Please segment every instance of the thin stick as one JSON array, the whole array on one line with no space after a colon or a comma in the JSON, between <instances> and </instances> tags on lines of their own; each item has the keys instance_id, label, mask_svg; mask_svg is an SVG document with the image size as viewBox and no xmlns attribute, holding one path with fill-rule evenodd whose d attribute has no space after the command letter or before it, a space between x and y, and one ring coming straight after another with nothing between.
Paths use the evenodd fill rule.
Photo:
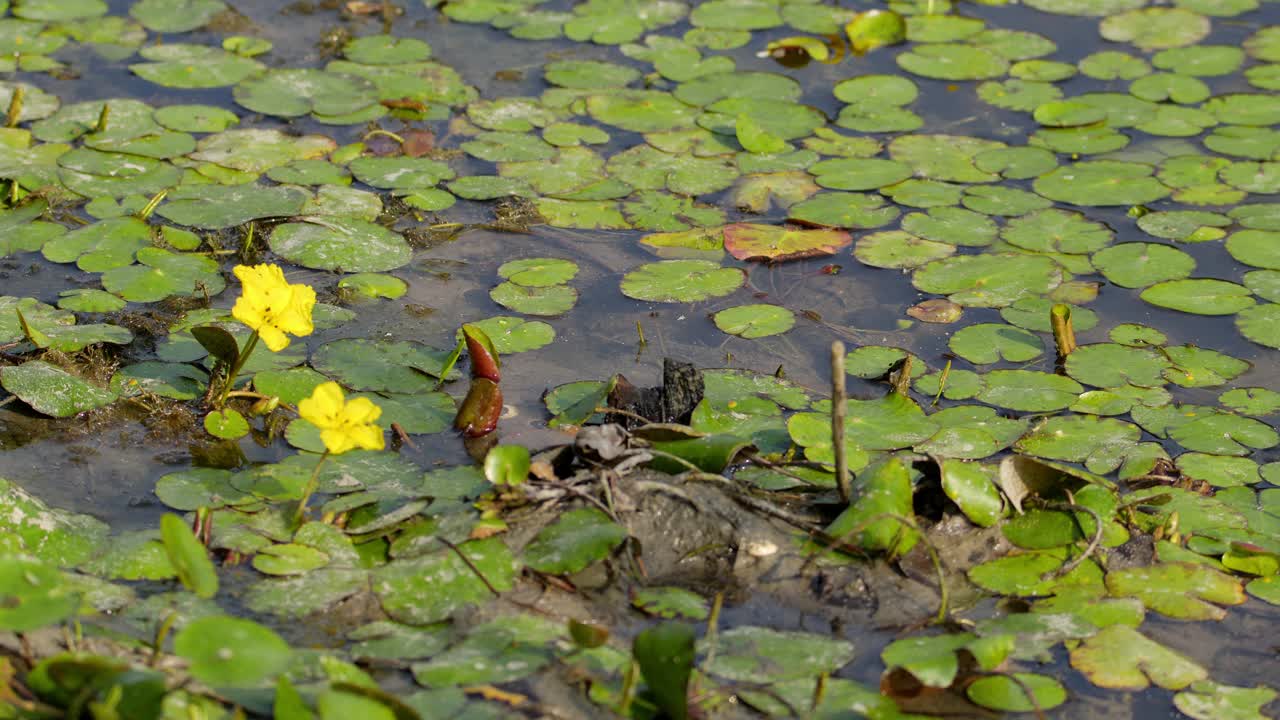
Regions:
<instances>
[{"instance_id":1,"label":"thin stick","mask_svg":"<svg viewBox=\"0 0 1280 720\"><path fill-rule=\"evenodd\" d=\"M486 587L491 592L494 597L501 597L501 593L495 588L487 578L472 561L462 552L458 546L443 537L437 536L436 539L455 553L470 569L475 575Z\"/></svg>"},{"instance_id":2,"label":"thin stick","mask_svg":"<svg viewBox=\"0 0 1280 720\"><path fill-rule=\"evenodd\" d=\"M835 461L835 475L840 496L843 503L851 502L852 493L848 470L844 439L845 433L845 423L847 408L846 397L845 356L846 352L843 342L837 340L832 342L831 349L832 395L832 438Z\"/></svg>"},{"instance_id":3,"label":"thin stick","mask_svg":"<svg viewBox=\"0 0 1280 720\"><path fill-rule=\"evenodd\" d=\"M1083 553L1057 569L1046 574L1041 580L1048 580L1064 576L1071 572L1083 563L1088 558L1095 554L1102 541L1104 533L1104 528L1102 519L1096 511L1089 507L1073 503L1050 502L1045 504L1047 509L1074 512L1084 512L1091 516L1095 524L1094 534ZM1074 514L1072 516L1083 531L1083 525Z\"/></svg>"},{"instance_id":4,"label":"thin stick","mask_svg":"<svg viewBox=\"0 0 1280 720\"><path fill-rule=\"evenodd\" d=\"M1073 328L1071 306L1060 303L1052 306L1050 313L1051 326L1057 349L1058 358L1063 361L1077 346Z\"/></svg>"}]
</instances>

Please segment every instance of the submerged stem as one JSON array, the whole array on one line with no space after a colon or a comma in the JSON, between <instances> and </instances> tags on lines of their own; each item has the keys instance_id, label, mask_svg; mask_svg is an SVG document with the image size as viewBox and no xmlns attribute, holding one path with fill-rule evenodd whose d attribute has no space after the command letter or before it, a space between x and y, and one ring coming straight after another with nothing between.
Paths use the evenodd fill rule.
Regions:
<instances>
[{"instance_id":1,"label":"submerged stem","mask_svg":"<svg viewBox=\"0 0 1280 720\"><path fill-rule=\"evenodd\" d=\"M304 518L307 506L310 498L314 493L318 485L318 479L321 468L331 453L327 449L321 456L314 469L312 474L309 479L303 495L300 500L294 518L294 524L300 524Z\"/></svg>"}]
</instances>

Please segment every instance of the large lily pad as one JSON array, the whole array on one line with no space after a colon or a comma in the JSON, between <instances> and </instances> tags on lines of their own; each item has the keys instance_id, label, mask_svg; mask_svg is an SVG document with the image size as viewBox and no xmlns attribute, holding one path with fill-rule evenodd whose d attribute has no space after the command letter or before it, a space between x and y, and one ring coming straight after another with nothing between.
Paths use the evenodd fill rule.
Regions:
<instances>
[{"instance_id":1,"label":"large lily pad","mask_svg":"<svg viewBox=\"0 0 1280 720\"><path fill-rule=\"evenodd\" d=\"M335 216L318 217L314 216L276 226L269 239L270 248L280 256L307 267L348 272L382 272L403 266L411 258L411 248L400 235L381 226L358 218Z\"/></svg>"},{"instance_id":2,"label":"large lily pad","mask_svg":"<svg viewBox=\"0 0 1280 720\"><path fill-rule=\"evenodd\" d=\"M108 405L116 399L115 393L98 387L51 364L41 361L29 361L20 365L0 368L0 383L5 389L25 402L38 412L55 417L69 417L85 411Z\"/></svg>"}]
</instances>

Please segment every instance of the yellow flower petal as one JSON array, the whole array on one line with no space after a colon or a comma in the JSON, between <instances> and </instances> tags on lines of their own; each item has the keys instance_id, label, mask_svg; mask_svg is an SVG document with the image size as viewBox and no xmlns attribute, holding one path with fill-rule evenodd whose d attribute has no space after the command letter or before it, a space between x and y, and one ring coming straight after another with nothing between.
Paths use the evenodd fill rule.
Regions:
<instances>
[{"instance_id":1,"label":"yellow flower petal","mask_svg":"<svg viewBox=\"0 0 1280 720\"><path fill-rule=\"evenodd\" d=\"M345 406L342 419L347 422L357 424L373 423L380 417L382 410L368 398L361 397L354 399Z\"/></svg>"},{"instance_id":2,"label":"yellow flower petal","mask_svg":"<svg viewBox=\"0 0 1280 720\"><path fill-rule=\"evenodd\" d=\"M322 428L334 426L334 420L344 404L344 394L339 384L332 381L321 384L314 389L311 396L299 402L298 409L301 417Z\"/></svg>"},{"instance_id":3,"label":"yellow flower petal","mask_svg":"<svg viewBox=\"0 0 1280 720\"><path fill-rule=\"evenodd\" d=\"M336 455L344 453L355 448L356 444L352 437L346 432L335 429L323 430L321 434L321 439L329 453Z\"/></svg>"},{"instance_id":4,"label":"yellow flower petal","mask_svg":"<svg viewBox=\"0 0 1280 720\"><path fill-rule=\"evenodd\" d=\"M317 426L321 431L321 439L330 454L341 454L358 447L373 450L385 449L385 440L382 429L373 423L381 414L381 408L367 398L356 398L347 403L341 386L334 382L326 382L316 387L311 396L298 403L298 410L301 417Z\"/></svg>"},{"instance_id":5,"label":"yellow flower petal","mask_svg":"<svg viewBox=\"0 0 1280 720\"><path fill-rule=\"evenodd\" d=\"M313 332L312 314L316 299L314 288L301 284L294 285L287 282L282 271L278 266L265 264L254 266L236 266L233 271L242 284L242 293L232 310L233 317L259 333L265 340L268 333L273 337L266 343L272 351L279 351L290 343L285 335L305 336Z\"/></svg>"},{"instance_id":6,"label":"yellow flower petal","mask_svg":"<svg viewBox=\"0 0 1280 720\"><path fill-rule=\"evenodd\" d=\"M380 427L371 424L354 428L351 432L350 436L353 442L358 446L364 449L371 450L383 450L385 447L385 439L383 431Z\"/></svg>"}]
</instances>

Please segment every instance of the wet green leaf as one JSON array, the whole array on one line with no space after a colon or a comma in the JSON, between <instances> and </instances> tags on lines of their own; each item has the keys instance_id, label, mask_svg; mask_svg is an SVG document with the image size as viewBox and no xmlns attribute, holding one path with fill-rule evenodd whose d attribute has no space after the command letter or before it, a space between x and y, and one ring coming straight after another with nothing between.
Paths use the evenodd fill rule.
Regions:
<instances>
[{"instance_id":1,"label":"wet green leaf","mask_svg":"<svg viewBox=\"0 0 1280 720\"><path fill-rule=\"evenodd\" d=\"M451 550L446 549L405 560L396 560L374 573L374 588L383 608L393 619L409 624L422 625L447 619L456 611L472 606L490 597L489 588L475 573L480 572L491 586L501 592L512 588L517 565L515 560L500 538L490 538L458 544L458 551L465 555L477 570L473 570Z\"/></svg>"},{"instance_id":2,"label":"wet green leaf","mask_svg":"<svg viewBox=\"0 0 1280 720\"><path fill-rule=\"evenodd\" d=\"M293 652L285 641L272 631L254 622L225 616L213 616L194 620L178 632L174 640L174 652L189 661L191 674L200 681L214 687L229 688L255 686L284 671L289 663Z\"/></svg>"},{"instance_id":3,"label":"wet green leaf","mask_svg":"<svg viewBox=\"0 0 1280 720\"><path fill-rule=\"evenodd\" d=\"M1044 711L1058 706L1067 701L1067 690L1056 680L1049 676L1027 673L1017 673L1013 677L998 675L980 678L966 688L966 696L978 705L998 711L1011 712ZM1030 690L1031 698L1027 695Z\"/></svg>"},{"instance_id":4,"label":"wet green leaf","mask_svg":"<svg viewBox=\"0 0 1280 720\"><path fill-rule=\"evenodd\" d=\"M208 599L216 595L219 586L218 577L204 545L200 544L185 521L176 515L167 512L161 519L161 533L166 553L182 584L199 598Z\"/></svg>"},{"instance_id":5,"label":"wet green leaf","mask_svg":"<svg viewBox=\"0 0 1280 720\"><path fill-rule=\"evenodd\" d=\"M1002 324L984 323L966 327L955 333L949 341L949 346L954 353L975 364L986 364L1004 360L1010 362L1024 362L1040 356L1044 351L1044 345L1038 335L1021 328Z\"/></svg>"},{"instance_id":6,"label":"wet green leaf","mask_svg":"<svg viewBox=\"0 0 1280 720\"><path fill-rule=\"evenodd\" d=\"M3 602L0 606L0 626L9 631L26 632L57 623L75 614L80 604L79 597L64 583L56 568L35 558L16 554L0 555L0 587L4 588L0 595Z\"/></svg>"},{"instance_id":7,"label":"wet green leaf","mask_svg":"<svg viewBox=\"0 0 1280 720\"><path fill-rule=\"evenodd\" d=\"M41 361L29 361L24 364L0 368L0 385L38 412L55 417L68 417L112 403L117 398L115 393L98 387L51 364Z\"/></svg>"},{"instance_id":8,"label":"wet green leaf","mask_svg":"<svg viewBox=\"0 0 1280 720\"><path fill-rule=\"evenodd\" d=\"M1071 665L1086 675L1095 685L1106 688L1140 690L1149 687L1152 683L1167 689L1181 689L1207 677L1206 670L1188 658L1151 640L1134 629L1124 625L1114 625L1104 629L1071 652Z\"/></svg>"}]
</instances>

